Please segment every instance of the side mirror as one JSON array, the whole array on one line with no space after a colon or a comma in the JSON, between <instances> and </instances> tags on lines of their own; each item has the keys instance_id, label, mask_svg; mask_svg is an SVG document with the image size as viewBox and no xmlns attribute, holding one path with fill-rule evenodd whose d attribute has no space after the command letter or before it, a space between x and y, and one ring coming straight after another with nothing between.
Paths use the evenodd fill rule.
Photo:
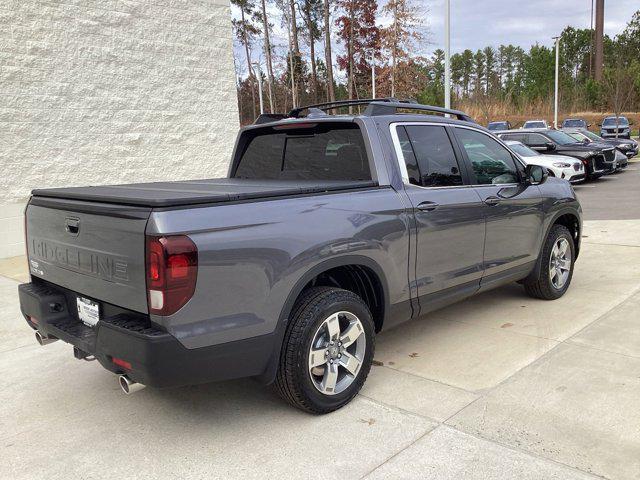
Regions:
<instances>
[{"instance_id":1,"label":"side mirror","mask_svg":"<svg viewBox=\"0 0 640 480\"><path fill-rule=\"evenodd\" d=\"M550 142L546 142L545 144L547 152L548 151L554 151L556 149L556 145L554 143Z\"/></svg>"},{"instance_id":2,"label":"side mirror","mask_svg":"<svg viewBox=\"0 0 640 480\"><path fill-rule=\"evenodd\" d=\"M602 123L598 123L597 126L601 127L602 125Z\"/></svg>"},{"instance_id":3,"label":"side mirror","mask_svg":"<svg viewBox=\"0 0 640 480\"><path fill-rule=\"evenodd\" d=\"M593 125L591 124L587 124L586 127L587 128L591 127Z\"/></svg>"},{"instance_id":4,"label":"side mirror","mask_svg":"<svg viewBox=\"0 0 640 480\"><path fill-rule=\"evenodd\" d=\"M534 185L540 184L544 182L548 177L548 173L547 169L541 166L529 164L525 168L525 177L526 183Z\"/></svg>"}]
</instances>

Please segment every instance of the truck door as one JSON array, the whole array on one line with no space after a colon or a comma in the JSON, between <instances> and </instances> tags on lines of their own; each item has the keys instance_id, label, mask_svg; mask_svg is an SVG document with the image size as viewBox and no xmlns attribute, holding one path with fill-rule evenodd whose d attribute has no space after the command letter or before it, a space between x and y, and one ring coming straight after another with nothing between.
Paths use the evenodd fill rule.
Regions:
<instances>
[{"instance_id":1,"label":"truck door","mask_svg":"<svg viewBox=\"0 0 640 480\"><path fill-rule=\"evenodd\" d=\"M469 181L469 175L454 148L447 127L441 124L407 123L391 125L392 135L400 162L405 191L413 208L416 234L415 277L420 313L436 308L453 300L477 292L483 272L482 264L485 232L485 222L482 214L483 204Z\"/></svg>"},{"instance_id":2,"label":"truck door","mask_svg":"<svg viewBox=\"0 0 640 480\"><path fill-rule=\"evenodd\" d=\"M474 188L483 202L482 210L486 221L486 237L484 251L484 277L481 283L482 287L489 287L494 282L500 282L511 276L521 276L522 271L528 272L538 256L543 230L543 214L541 193L537 185L524 184L522 166L514 158L508 149L490 135L475 129L460 126L454 128L455 136L464 155Z\"/></svg>"}]
</instances>

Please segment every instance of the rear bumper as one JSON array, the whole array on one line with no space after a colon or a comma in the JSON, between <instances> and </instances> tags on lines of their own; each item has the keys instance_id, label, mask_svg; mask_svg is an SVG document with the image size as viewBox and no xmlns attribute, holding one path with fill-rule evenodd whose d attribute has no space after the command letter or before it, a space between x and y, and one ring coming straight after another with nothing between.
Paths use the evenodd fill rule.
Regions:
<instances>
[{"instance_id":1,"label":"rear bumper","mask_svg":"<svg viewBox=\"0 0 640 480\"><path fill-rule=\"evenodd\" d=\"M29 326L47 337L54 337L72 345L85 354L94 356L103 367L117 374L125 374L136 382L155 387L172 387L260 375L265 369L273 350L273 334L207 347L187 349L172 335L151 324L146 316L133 312L123 312L104 318L94 327L87 326L78 319L75 309L75 296L73 292L42 283L26 283L19 286L20 308ZM113 357L129 362L132 369L126 369L113 363Z\"/></svg>"}]
</instances>

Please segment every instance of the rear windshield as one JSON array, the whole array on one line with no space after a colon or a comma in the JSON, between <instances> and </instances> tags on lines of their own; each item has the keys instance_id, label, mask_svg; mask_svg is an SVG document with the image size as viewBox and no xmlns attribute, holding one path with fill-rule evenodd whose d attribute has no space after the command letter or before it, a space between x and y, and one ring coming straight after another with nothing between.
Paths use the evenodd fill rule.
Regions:
<instances>
[{"instance_id":1,"label":"rear windshield","mask_svg":"<svg viewBox=\"0 0 640 480\"><path fill-rule=\"evenodd\" d=\"M577 119L568 119L563 122L563 126L566 127L582 127L586 125L586 124L583 120Z\"/></svg>"},{"instance_id":2,"label":"rear windshield","mask_svg":"<svg viewBox=\"0 0 640 480\"><path fill-rule=\"evenodd\" d=\"M251 179L301 180L372 180L362 134L356 123L342 123L328 123L306 124L301 128L291 128L291 125L271 127L245 133L250 136L232 177Z\"/></svg>"}]
</instances>

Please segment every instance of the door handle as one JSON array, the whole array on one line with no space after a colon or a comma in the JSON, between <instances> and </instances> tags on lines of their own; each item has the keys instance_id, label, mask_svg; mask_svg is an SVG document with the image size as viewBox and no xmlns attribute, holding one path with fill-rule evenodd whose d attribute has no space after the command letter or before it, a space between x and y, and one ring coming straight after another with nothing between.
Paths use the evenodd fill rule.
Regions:
<instances>
[{"instance_id":1,"label":"door handle","mask_svg":"<svg viewBox=\"0 0 640 480\"><path fill-rule=\"evenodd\" d=\"M484 201L484 203L490 206L494 206L499 204L501 201L502 200L498 197L494 196L488 196Z\"/></svg>"},{"instance_id":2,"label":"door handle","mask_svg":"<svg viewBox=\"0 0 640 480\"><path fill-rule=\"evenodd\" d=\"M437 203L428 201L424 201L424 202L419 203L416 208L421 211L432 211L436 209L437 209L438 205Z\"/></svg>"}]
</instances>

